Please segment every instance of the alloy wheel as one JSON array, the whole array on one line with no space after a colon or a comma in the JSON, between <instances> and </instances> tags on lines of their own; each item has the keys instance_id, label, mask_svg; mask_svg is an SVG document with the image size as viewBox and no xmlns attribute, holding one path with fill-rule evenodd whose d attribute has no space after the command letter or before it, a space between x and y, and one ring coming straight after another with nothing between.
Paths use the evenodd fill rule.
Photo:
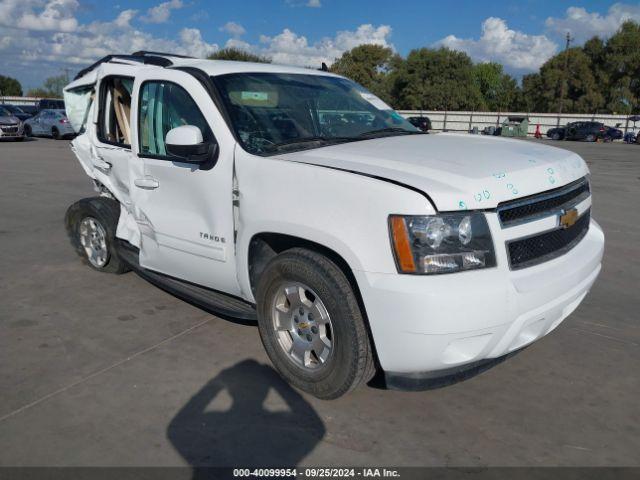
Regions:
<instances>
[{"instance_id":1,"label":"alloy wheel","mask_svg":"<svg viewBox=\"0 0 640 480\"><path fill-rule=\"evenodd\" d=\"M278 343L282 350L294 364L307 370L316 370L325 364L330 358L334 349L335 338L330 316L324 304L317 294L307 286L301 283L290 282L280 286L274 298L272 309L272 323Z\"/></svg>"},{"instance_id":2,"label":"alloy wheel","mask_svg":"<svg viewBox=\"0 0 640 480\"><path fill-rule=\"evenodd\" d=\"M100 223L94 217L86 217L81 222L79 226L79 234L80 242L85 251L88 260L95 268L101 268L105 266L109 257L106 240L106 232Z\"/></svg>"}]
</instances>

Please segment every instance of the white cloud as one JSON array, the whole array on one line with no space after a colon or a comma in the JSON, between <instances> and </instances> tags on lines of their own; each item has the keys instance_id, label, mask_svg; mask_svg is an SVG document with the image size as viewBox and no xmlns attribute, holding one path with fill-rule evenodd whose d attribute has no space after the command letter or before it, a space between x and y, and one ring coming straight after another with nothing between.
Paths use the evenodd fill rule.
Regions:
<instances>
[{"instance_id":1,"label":"white cloud","mask_svg":"<svg viewBox=\"0 0 640 480\"><path fill-rule=\"evenodd\" d=\"M321 0L285 0L288 5L292 7L299 7L303 6L311 8L318 8L322 7Z\"/></svg>"},{"instance_id":2,"label":"white cloud","mask_svg":"<svg viewBox=\"0 0 640 480\"><path fill-rule=\"evenodd\" d=\"M61 73L62 67L71 67L78 70L104 56L116 53L129 53L139 50L164 51L204 58L219 49L219 45L205 41L201 30L194 28L185 28L170 37L151 33L140 28L140 13L134 9L119 10L111 20L83 23L78 20L79 4L77 0L0 0L0 63L3 67L3 73L18 77L26 88L39 85L44 78ZM344 52L360 44L371 43L392 47L390 43L391 28L385 25L377 26L365 24L353 30L341 31L316 41L312 41L290 29L284 29L277 36L260 36L260 42L252 44L240 39L245 29L237 23L225 25L225 29L230 35L225 45L270 57L277 63L317 67L323 62L330 64ZM22 18L22 26L17 26Z\"/></svg>"},{"instance_id":3,"label":"white cloud","mask_svg":"<svg viewBox=\"0 0 640 480\"><path fill-rule=\"evenodd\" d=\"M285 29L278 35L271 37L262 35L260 39L261 45L250 48L257 53L271 57L274 63L289 64L303 66L319 66L323 62L331 64L346 51L362 44L376 44L388 47L392 47L388 40L392 31L391 27L384 25L376 27L370 24L360 25L355 31L340 31L332 38L326 37L317 42L310 44L306 37L298 34L289 29Z\"/></svg>"},{"instance_id":4,"label":"white cloud","mask_svg":"<svg viewBox=\"0 0 640 480\"><path fill-rule=\"evenodd\" d=\"M520 72L528 72L537 70L545 61L556 53L558 49L558 45L544 35L529 35L522 32L509 29L505 21L495 17L489 17L482 23L482 33L479 39L465 39L450 35L436 42L435 46L443 46L468 53L474 60L482 62L495 61L503 64L508 70Z\"/></svg>"},{"instance_id":5,"label":"white cloud","mask_svg":"<svg viewBox=\"0 0 640 480\"><path fill-rule=\"evenodd\" d=\"M230 38L225 44L225 48L232 48L249 52L251 52L255 50L252 45L247 42L240 39L234 38Z\"/></svg>"},{"instance_id":6,"label":"white cloud","mask_svg":"<svg viewBox=\"0 0 640 480\"><path fill-rule=\"evenodd\" d=\"M115 25L120 28L126 28L130 27L130 23L136 15L137 15L138 11L133 9L128 9L120 12L118 16L114 21Z\"/></svg>"},{"instance_id":7,"label":"white cloud","mask_svg":"<svg viewBox=\"0 0 640 480\"><path fill-rule=\"evenodd\" d=\"M98 21L82 24L74 17L79 5L74 1L66 14L66 19L75 21L75 28L66 30L59 28L50 33L42 32L41 25L35 25L26 30L0 25L0 63L6 66L7 73L19 72L26 79L28 85L38 84L44 77L58 74L62 66L68 65L85 66L108 54L121 53L129 53L139 50L165 51L198 57L204 57L218 50L218 45L203 40L200 30L187 28L180 30L176 39L159 37L138 29L133 24L137 18L137 11L130 9L122 11L111 21ZM42 7L40 13L30 5L31 11L35 17L42 17L63 1L70 2L70 0L52 0ZM5 3L0 4L0 15L13 6Z\"/></svg>"},{"instance_id":8,"label":"white cloud","mask_svg":"<svg viewBox=\"0 0 640 480\"><path fill-rule=\"evenodd\" d=\"M632 5L617 3L609 8L607 14L591 13L581 7L569 7L566 12L564 18L558 18L550 17L546 19L545 24L548 30L557 34L565 35L569 31L578 44L596 35L602 38L607 38L614 34L623 23L628 20L640 21L640 4Z\"/></svg>"},{"instance_id":9,"label":"white cloud","mask_svg":"<svg viewBox=\"0 0 640 480\"><path fill-rule=\"evenodd\" d=\"M78 23L72 13L77 9L79 5L77 0L51 0L47 2L36 0L3 0L0 3L0 25L15 28L38 31L62 31L69 32L77 29Z\"/></svg>"},{"instance_id":10,"label":"white cloud","mask_svg":"<svg viewBox=\"0 0 640 480\"><path fill-rule=\"evenodd\" d=\"M241 25L232 21L226 22L226 24L219 28L220 31L225 32L235 37L239 37L245 34L246 32L245 28Z\"/></svg>"},{"instance_id":11,"label":"white cloud","mask_svg":"<svg viewBox=\"0 0 640 480\"><path fill-rule=\"evenodd\" d=\"M140 18L143 21L149 23L156 23L154 24L164 23L168 21L170 17L172 10L179 9L184 6L182 0L170 0L159 4L154 7L148 9L146 15Z\"/></svg>"}]
</instances>

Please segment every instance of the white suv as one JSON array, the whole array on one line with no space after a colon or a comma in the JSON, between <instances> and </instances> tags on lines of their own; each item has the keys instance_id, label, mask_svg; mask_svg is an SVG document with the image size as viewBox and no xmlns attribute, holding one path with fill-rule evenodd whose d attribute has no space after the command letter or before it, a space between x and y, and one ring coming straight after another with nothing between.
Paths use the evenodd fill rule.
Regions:
<instances>
[{"instance_id":1,"label":"white suv","mask_svg":"<svg viewBox=\"0 0 640 480\"><path fill-rule=\"evenodd\" d=\"M552 331L580 304L600 272L604 243L603 232L592 217L588 166L577 154L535 143L491 137L422 133L377 97L346 78L321 71L272 65L191 59L167 54L141 52L106 57L80 73L64 91L68 117L79 134L71 144L87 175L93 179L99 196L81 200L69 208L65 222L74 246L92 269L120 273L131 269L174 294L223 316L257 319L261 339L273 364L291 384L321 398L334 398L371 379L377 371L390 388L419 389L482 370Z\"/></svg>"}]
</instances>

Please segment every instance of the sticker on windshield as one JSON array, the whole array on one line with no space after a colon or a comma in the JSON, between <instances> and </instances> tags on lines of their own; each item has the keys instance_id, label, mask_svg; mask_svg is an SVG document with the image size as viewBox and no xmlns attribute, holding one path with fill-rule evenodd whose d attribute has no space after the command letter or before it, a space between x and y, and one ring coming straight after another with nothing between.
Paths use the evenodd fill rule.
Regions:
<instances>
[{"instance_id":1,"label":"sticker on windshield","mask_svg":"<svg viewBox=\"0 0 640 480\"><path fill-rule=\"evenodd\" d=\"M243 100L264 101L268 101L269 97L269 96L268 92L252 91L242 91L241 94L241 99Z\"/></svg>"},{"instance_id":2,"label":"sticker on windshield","mask_svg":"<svg viewBox=\"0 0 640 480\"><path fill-rule=\"evenodd\" d=\"M360 92L360 96L367 101L376 108L380 110L392 110L392 108L376 96L370 93L366 92Z\"/></svg>"},{"instance_id":3,"label":"sticker on windshield","mask_svg":"<svg viewBox=\"0 0 640 480\"><path fill-rule=\"evenodd\" d=\"M261 107L272 108L278 105L278 91L241 90L243 91L230 91L229 94L230 99L233 104L254 107Z\"/></svg>"}]
</instances>

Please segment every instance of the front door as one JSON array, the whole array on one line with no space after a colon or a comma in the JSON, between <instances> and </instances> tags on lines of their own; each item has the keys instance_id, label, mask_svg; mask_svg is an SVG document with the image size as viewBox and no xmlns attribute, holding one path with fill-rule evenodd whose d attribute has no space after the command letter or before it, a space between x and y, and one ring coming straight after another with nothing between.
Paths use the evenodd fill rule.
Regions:
<instances>
[{"instance_id":1,"label":"front door","mask_svg":"<svg viewBox=\"0 0 640 480\"><path fill-rule=\"evenodd\" d=\"M194 77L182 71L167 69L154 69L137 77L135 85L133 138L137 160L144 163L144 174L133 179L134 188L132 192L136 220L141 232L140 265L149 269L228 293L238 295L240 291L237 280L234 241L234 229L232 196L234 139L208 93ZM218 143L217 163L201 166L184 162L181 158L169 155L164 140L169 130L182 125L192 125L201 129L204 140Z\"/></svg>"}]
</instances>

